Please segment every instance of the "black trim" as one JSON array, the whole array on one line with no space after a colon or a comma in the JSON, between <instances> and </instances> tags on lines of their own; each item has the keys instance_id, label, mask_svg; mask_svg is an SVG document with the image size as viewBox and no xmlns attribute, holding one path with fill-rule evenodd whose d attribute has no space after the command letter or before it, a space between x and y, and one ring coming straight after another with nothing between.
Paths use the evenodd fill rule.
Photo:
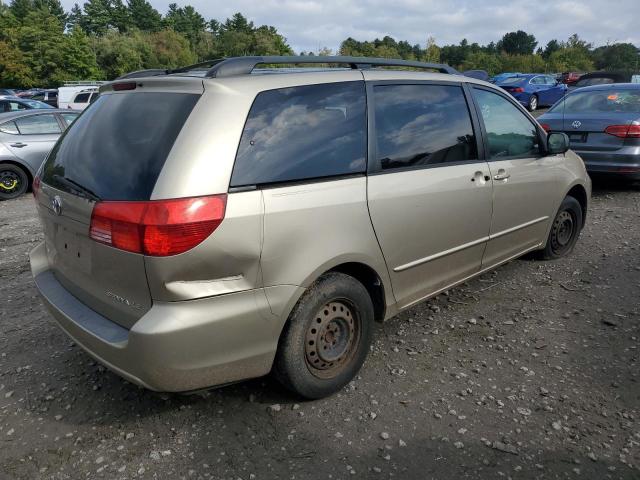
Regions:
<instances>
[{"instance_id":1,"label":"black trim","mask_svg":"<svg viewBox=\"0 0 640 480\"><path fill-rule=\"evenodd\" d=\"M367 158L372 161L367 163L367 174L371 175L388 174L397 172L436 168L468 164L485 163L484 154L483 142L480 137L482 136L479 129L478 119L474 115L474 109L471 107L469 95L465 88L466 82L439 80L374 80L366 81L367 109L367 125L368 147ZM377 159L377 154L375 120L375 104L374 87L384 85L422 85L453 86L458 87L462 90L463 96L467 105L467 110L471 121L475 139L478 158L470 160L411 166L394 168L385 170L381 168Z\"/></svg>"},{"instance_id":2,"label":"black trim","mask_svg":"<svg viewBox=\"0 0 640 480\"><path fill-rule=\"evenodd\" d=\"M251 185L231 187L228 188L228 193L235 193L248 191L261 190L310 184L317 183L322 183L332 181L336 181L359 177L366 177L366 172L357 172L353 173L336 175L293 180L259 184L255 185Z\"/></svg>"}]
</instances>

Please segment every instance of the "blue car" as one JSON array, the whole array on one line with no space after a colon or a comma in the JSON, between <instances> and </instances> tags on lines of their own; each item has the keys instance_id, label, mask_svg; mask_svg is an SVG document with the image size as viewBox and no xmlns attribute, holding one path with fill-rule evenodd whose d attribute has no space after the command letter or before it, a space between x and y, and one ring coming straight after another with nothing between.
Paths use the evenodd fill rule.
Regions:
<instances>
[{"instance_id":1,"label":"blue car","mask_svg":"<svg viewBox=\"0 0 640 480\"><path fill-rule=\"evenodd\" d=\"M534 111L540 106L550 106L554 104L566 94L567 90L567 85L557 81L555 77L551 75L541 74L523 74L505 79L496 84L508 92L517 100L530 111Z\"/></svg>"},{"instance_id":2,"label":"blue car","mask_svg":"<svg viewBox=\"0 0 640 480\"><path fill-rule=\"evenodd\" d=\"M563 132L569 136L571 149L581 156L589 174L603 174L640 182L640 83L598 85L580 88L573 91L537 120L546 131Z\"/></svg>"}]
</instances>

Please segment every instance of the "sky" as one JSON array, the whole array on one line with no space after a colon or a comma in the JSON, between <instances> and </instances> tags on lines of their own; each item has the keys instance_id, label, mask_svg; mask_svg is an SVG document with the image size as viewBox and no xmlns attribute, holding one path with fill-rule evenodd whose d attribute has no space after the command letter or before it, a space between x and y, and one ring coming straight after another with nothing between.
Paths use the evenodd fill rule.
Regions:
<instances>
[{"instance_id":1,"label":"sky","mask_svg":"<svg viewBox=\"0 0 640 480\"><path fill-rule=\"evenodd\" d=\"M167 11L168 4L174 2L181 6L191 4L208 20L214 18L222 21L236 12L241 12L257 25L274 25L286 38L295 51L315 51L324 46L336 51L341 41L350 36L358 40L370 40L387 35L424 46L428 37L433 35L438 45L457 43L463 38L483 44L499 40L504 33L520 29L535 35L540 45L544 46L551 39L565 40L574 33L597 46L617 42L630 42L640 46L640 29L637 22L640 17L640 0L359 0L183 0L150 0L151 4L163 14ZM61 0L66 9L70 9L76 1L81 4L83 0Z\"/></svg>"}]
</instances>

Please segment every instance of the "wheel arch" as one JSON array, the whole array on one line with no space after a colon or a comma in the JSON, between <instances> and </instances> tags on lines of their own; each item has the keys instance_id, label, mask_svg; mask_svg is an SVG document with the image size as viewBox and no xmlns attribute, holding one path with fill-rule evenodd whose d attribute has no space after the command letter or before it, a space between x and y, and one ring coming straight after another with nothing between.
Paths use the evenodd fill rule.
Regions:
<instances>
[{"instance_id":1,"label":"wheel arch","mask_svg":"<svg viewBox=\"0 0 640 480\"><path fill-rule=\"evenodd\" d=\"M581 184L579 183L572 186L568 191L563 199L567 196L570 196L574 198L580 203L582 210L582 223L581 228L585 227L588 205L588 196L586 188Z\"/></svg>"}]
</instances>

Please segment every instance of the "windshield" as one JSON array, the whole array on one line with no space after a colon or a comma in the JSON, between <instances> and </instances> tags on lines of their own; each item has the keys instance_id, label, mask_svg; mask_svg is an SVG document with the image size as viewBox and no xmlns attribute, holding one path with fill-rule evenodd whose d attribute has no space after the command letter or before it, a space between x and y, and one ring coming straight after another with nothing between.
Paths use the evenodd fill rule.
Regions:
<instances>
[{"instance_id":1,"label":"windshield","mask_svg":"<svg viewBox=\"0 0 640 480\"><path fill-rule=\"evenodd\" d=\"M593 78L589 78L580 80L574 85L579 88L588 86L610 84L615 83L615 79L608 77L597 77Z\"/></svg>"},{"instance_id":2,"label":"windshield","mask_svg":"<svg viewBox=\"0 0 640 480\"><path fill-rule=\"evenodd\" d=\"M619 90L607 89L573 93L569 95L562 101L555 105L549 112L562 112L570 114L577 113L640 113L640 89L636 90Z\"/></svg>"},{"instance_id":3,"label":"windshield","mask_svg":"<svg viewBox=\"0 0 640 480\"><path fill-rule=\"evenodd\" d=\"M22 100L22 104L23 103L29 106L30 108L35 109L51 109L55 107L52 107L52 106L40 101L34 100Z\"/></svg>"},{"instance_id":4,"label":"windshield","mask_svg":"<svg viewBox=\"0 0 640 480\"><path fill-rule=\"evenodd\" d=\"M80 190L102 200L149 200L157 179L176 138L200 96L195 94L154 92L150 93L123 93L102 95L75 120L72 128L67 129L50 154L43 168L42 182L61 190L75 193Z\"/></svg>"}]
</instances>

